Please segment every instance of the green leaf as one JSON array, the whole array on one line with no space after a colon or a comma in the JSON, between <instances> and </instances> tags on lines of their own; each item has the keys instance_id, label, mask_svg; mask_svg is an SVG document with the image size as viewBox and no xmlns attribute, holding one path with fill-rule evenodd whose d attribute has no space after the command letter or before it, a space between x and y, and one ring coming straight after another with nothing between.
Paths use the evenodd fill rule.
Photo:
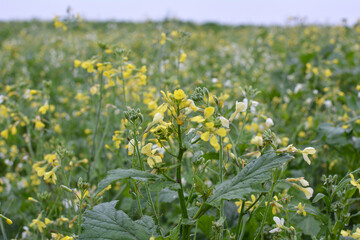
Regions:
<instances>
[{"instance_id":1,"label":"green leaf","mask_svg":"<svg viewBox=\"0 0 360 240\"><path fill-rule=\"evenodd\" d=\"M326 123L322 123L324 124L320 124L319 129L318 127L319 134L327 144L332 145L344 146L347 144L347 140L346 136L345 131L346 130L341 127L334 127L330 125L332 124Z\"/></svg>"},{"instance_id":2,"label":"green leaf","mask_svg":"<svg viewBox=\"0 0 360 240\"><path fill-rule=\"evenodd\" d=\"M312 202L315 203L319 201L320 200L325 197L325 195L321 193L318 193L314 198Z\"/></svg>"},{"instance_id":3,"label":"green leaf","mask_svg":"<svg viewBox=\"0 0 360 240\"><path fill-rule=\"evenodd\" d=\"M106 187L113 182L119 180L127 179L130 178L146 182L148 180L155 180L160 179L160 176L152 174L147 172L134 169L114 169L116 170L112 170L108 171L107 176L98 184L97 193L104 189Z\"/></svg>"},{"instance_id":4,"label":"green leaf","mask_svg":"<svg viewBox=\"0 0 360 240\"><path fill-rule=\"evenodd\" d=\"M207 201L208 204L215 206L222 200L220 199L232 200L242 198L250 193L259 191L259 185L260 185L270 179L271 179L271 169L276 168L280 166L288 161L294 158L287 154L276 155L275 153L267 153L252 161L245 166L234 178L230 179L215 187L214 192Z\"/></svg>"},{"instance_id":5,"label":"green leaf","mask_svg":"<svg viewBox=\"0 0 360 240\"><path fill-rule=\"evenodd\" d=\"M315 236L319 233L320 229L320 225L321 225L319 221L317 221L314 217L310 216L307 216L303 221L299 223L298 227L301 229L304 234L308 235Z\"/></svg>"},{"instance_id":6,"label":"green leaf","mask_svg":"<svg viewBox=\"0 0 360 240\"><path fill-rule=\"evenodd\" d=\"M204 235L210 239L213 235L212 224L213 221L215 221L215 217L213 216L207 215L203 215L203 216L199 218L198 223L198 227L204 234Z\"/></svg>"},{"instance_id":7,"label":"green leaf","mask_svg":"<svg viewBox=\"0 0 360 240\"><path fill-rule=\"evenodd\" d=\"M178 199L178 192L168 189L170 188L166 188L162 190L159 193L159 202L168 203L172 202L173 201Z\"/></svg>"},{"instance_id":8,"label":"green leaf","mask_svg":"<svg viewBox=\"0 0 360 240\"><path fill-rule=\"evenodd\" d=\"M169 239L172 240L178 240L180 235L180 225L178 224L175 228L170 231L170 234Z\"/></svg>"},{"instance_id":9,"label":"green leaf","mask_svg":"<svg viewBox=\"0 0 360 240\"><path fill-rule=\"evenodd\" d=\"M94 207L93 210L86 211L85 219L82 225L83 230L81 235L80 235L79 239L89 240L93 239L100 240L119 240L117 239L129 240L144 239L148 240L152 235L156 233L155 225L153 219L149 216L143 216L140 220L133 221L127 214L120 210L117 211L115 208L117 201L111 201L113 202L102 203Z\"/></svg>"}]
</instances>

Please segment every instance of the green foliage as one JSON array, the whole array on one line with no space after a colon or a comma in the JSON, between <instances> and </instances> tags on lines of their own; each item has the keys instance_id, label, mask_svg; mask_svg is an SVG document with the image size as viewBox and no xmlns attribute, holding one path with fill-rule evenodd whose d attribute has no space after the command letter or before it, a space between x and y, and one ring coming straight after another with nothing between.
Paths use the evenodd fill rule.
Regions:
<instances>
[{"instance_id":1,"label":"green foliage","mask_svg":"<svg viewBox=\"0 0 360 240\"><path fill-rule=\"evenodd\" d=\"M271 170L279 167L287 162L293 158L292 156L285 154L281 155L277 155L274 153L267 153L256 159L253 160L246 165L245 168L240 171L238 175L231 179L226 181L219 185L214 189L214 193L207 201L208 204L214 205L218 205L220 201L224 199L228 200L241 199L250 194L255 193L261 191L266 191L266 189L262 189L261 186L263 183L271 179Z\"/></svg>"},{"instance_id":2,"label":"green foliage","mask_svg":"<svg viewBox=\"0 0 360 240\"><path fill-rule=\"evenodd\" d=\"M117 201L111 201L113 202L102 203L94 207L94 209L87 211L83 225L83 231L79 238L80 239L116 240L121 239L127 240L148 239L157 232L152 218L148 216L143 216L140 220L133 221L127 214L120 210L116 210L115 208Z\"/></svg>"}]
</instances>

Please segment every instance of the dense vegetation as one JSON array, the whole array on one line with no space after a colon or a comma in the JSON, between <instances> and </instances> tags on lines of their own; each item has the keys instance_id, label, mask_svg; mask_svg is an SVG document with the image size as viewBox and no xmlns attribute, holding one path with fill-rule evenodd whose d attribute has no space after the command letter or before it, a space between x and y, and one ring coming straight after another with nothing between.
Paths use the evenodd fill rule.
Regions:
<instances>
[{"instance_id":1,"label":"dense vegetation","mask_svg":"<svg viewBox=\"0 0 360 240\"><path fill-rule=\"evenodd\" d=\"M269 239L360 239L359 209L360 173L360 25L318 26L293 22L281 27L201 25L171 21L138 23L84 22L78 17L55 18L53 22L0 22L0 217L0 234L3 239Z\"/></svg>"}]
</instances>

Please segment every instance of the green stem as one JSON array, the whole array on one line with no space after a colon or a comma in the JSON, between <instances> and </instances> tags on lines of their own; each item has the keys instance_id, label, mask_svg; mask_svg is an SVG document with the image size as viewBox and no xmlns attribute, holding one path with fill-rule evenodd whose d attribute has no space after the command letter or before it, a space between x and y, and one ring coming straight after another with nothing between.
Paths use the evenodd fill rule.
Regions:
<instances>
[{"instance_id":1,"label":"green stem","mask_svg":"<svg viewBox=\"0 0 360 240\"><path fill-rule=\"evenodd\" d=\"M122 64L122 60L121 58L120 65L121 73L120 71L121 78L124 80L122 80L123 96L124 106L123 110L125 110L127 105L126 98L125 78L123 78L123 69ZM120 57L122 58L122 56Z\"/></svg>"},{"instance_id":2,"label":"green stem","mask_svg":"<svg viewBox=\"0 0 360 240\"><path fill-rule=\"evenodd\" d=\"M95 155L95 150L96 142L95 144L97 134L99 121L100 117L101 108L102 104L103 90L103 75L101 71L100 76L100 94L98 102L98 106L96 114L95 126L94 131L92 142L92 146L89 159L87 177L87 181L90 182L90 179L91 167L94 161Z\"/></svg>"},{"instance_id":3,"label":"green stem","mask_svg":"<svg viewBox=\"0 0 360 240\"><path fill-rule=\"evenodd\" d=\"M81 195L79 203L79 209L78 216L79 214L78 223L78 234L80 237L81 231L82 215L82 211L81 207L82 209L83 194L82 192Z\"/></svg>"},{"instance_id":4,"label":"green stem","mask_svg":"<svg viewBox=\"0 0 360 240\"><path fill-rule=\"evenodd\" d=\"M29 125L27 125L26 128L28 136L27 146L29 150L30 154L30 156L34 157L35 156L34 153L32 146L31 139L31 135L29 127Z\"/></svg>"},{"instance_id":5,"label":"green stem","mask_svg":"<svg viewBox=\"0 0 360 240\"><path fill-rule=\"evenodd\" d=\"M239 240L242 240L243 238L244 237L246 224L248 219L247 218L243 218L242 229L241 230L241 234Z\"/></svg>"},{"instance_id":6,"label":"green stem","mask_svg":"<svg viewBox=\"0 0 360 240\"><path fill-rule=\"evenodd\" d=\"M138 188L135 180L133 180L134 187L137 200L137 202L141 218L143 215L143 213L140 201L140 197L139 190Z\"/></svg>"},{"instance_id":7,"label":"green stem","mask_svg":"<svg viewBox=\"0 0 360 240\"><path fill-rule=\"evenodd\" d=\"M240 216L239 214L239 217L238 222L236 230L235 240L237 240L239 238L241 225L242 219L244 212L245 204L245 200L242 201Z\"/></svg>"},{"instance_id":8,"label":"green stem","mask_svg":"<svg viewBox=\"0 0 360 240\"><path fill-rule=\"evenodd\" d=\"M172 182L177 183L177 181L173 179L165 173L162 173L164 177L168 180Z\"/></svg>"},{"instance_id":9,"label":"green stem","mask_svg":"<svg viewBox=\"0 0 360 240\"><path fill-rule=\"evenodd\" d=\"M196 237L198 225L198 221L197 220L195 227L194 237L193 240L196 240Z\"/></svg>"},{"instance_id":10,"label":"green stem","mask_svg":"<svg viewBox=\"0 0 360 240\"><path fill-rule=\"evenodd\" d=\"M182 219L186 219L189 217L188 216L185 199L184 196L183 187L181 181L182 177L181 176L181 166L183 155L186 150L183 146L182 143L182 136L181 129L180 125L177 125L178 141L179 146L179 150L177 158L177 163L178 165L176 169L176 181L179 183L180 187L178 190L178 196L179 198L182 215ZM183 225L182 228L182 239L186 240L190 238L189 237L191 232L191 226L189 225ZM179 109L178 111L178 116L179 114Z\"/></svg>"},{"instance_id":11,"label":"green stem","mask_svg":"<svg viewBox=\"0 0 360 240\"><path fill-rule=\"evenodd\" d=\"M220 137L219 142L220 146L219 155L219 176L220 184L224 183L223 182L223 150L222 141L222 137ZM220 201L220 205L219 216L220 218L224 218L225 220L224 211L224 206L222 198ZM223 237L223 225L220 230L219 239L221 240Z\"/></svg>"},{"instance_id":12,"label":"green stem","mask_svg":"<svg viewBox=\"0 0 360 240\"><path fill-rule=\"evenodd\" d=\"M4 240L7 240L7 236L3 225L3 221L4 220L0 219L0 226L3 237Z\"/></svg>"},{"instance_id":13,"label":"green stem","mask_svg":"<svg viewBox=\"0 0 360 240\"><path fill-rule=\"evenodd\" d=\"M95 154L94 164L95 166L98 158L99 160L99 157L103 149L103 147L106 136L110 122L111 114L110 112L107 118L106 123L102 137L100 141L99 147Z\"/></svg>"},{"instance_id":14,"label":"green stem","mask_svg":"<svg viewBox=\"0 0 360 240\"><path fill-rule=\"evenodd\" d=\"M186 202L186 207L187 207L191 200L194 189L194 186L191 187L193 188L191 188L189 196Z\"/></svg>"},{"instance_id":15,"label":"green stem","mask_svg":"<svg viewBox=\"0 0 360 240\"><path fill-rule=\"evenodd\" d=\"M147 183L145 183L145 187L147 195L149 201L154 214L155 225L156 224L159 228L159 222L157 214L154 203L151 196L151 192L150 191ZM145 168L144 163L141 158L138 141L136 137L136 130L134 127L134 134L135 146L140 166L141 170L144 171L145 171Z\"/></svg>"},{"instance_id":16,"label":"green stem","mask_svg":"<svg viewBox=\"0 0 360 240\"><path fill-rule=\"evenodd\" d=\"M268 199L267 203L268 202L265 212L265 214L262 220L261 225L257 234L255 238L254 239L254 240L258 239L259 236L262 235L263 228L265 224L267 217L268 213L270 209L271 204L270 203L273 195L274 189L276 182L276 176L275 176L273 180L273 181L269 195ZM275 175L277 174L273 174Z\"/></svg>"}]
</instances>

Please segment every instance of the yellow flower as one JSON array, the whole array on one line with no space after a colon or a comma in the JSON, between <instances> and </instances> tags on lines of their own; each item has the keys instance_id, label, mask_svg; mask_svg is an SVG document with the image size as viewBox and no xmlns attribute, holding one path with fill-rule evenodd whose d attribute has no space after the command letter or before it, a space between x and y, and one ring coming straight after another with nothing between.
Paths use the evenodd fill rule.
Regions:
<instances>
[{"instance_id":1,"label":"yellow flower","mask_svg":"<svg viewBox=\"0 0 360 240\"><path fill-rule=\"evenodd\" d=\"M229 120L222 116L220 116L220 121L222 126L228 128L229 128Z\"/></svg>"},{"instance_id":2,"label":"yellow flower","mask_svg":"<svg viewBox=\"0 0 360 240\"><path fill-rule=\"evenodd\" d=\"M345 232L345 230L341 230L341 235L344 237L350 236L351 235L351 231L350 230L346 230Z\"/></svg>"},{"instance_id":3,"label":"yellow flower","mask_svg":"<svg viewBox=\"0 0 360 240\"><path fill-rule=\"evenodd\" d=\"M251 139L251 144L254 144L258 146L259 147L263 146L263 138L260 136L255 136L255 137Z\"/></svg>"},{"instance_id":4,"label":"yellow flower","mask_svg":"<svg viewBox=\"0 0 360 240\"><path fill-rule=\"evenodd\" d=\"M182 53L180 57L179 62L181 63L185 62L187 55L186 53Z\"/></svg>"},{"instance_id":5,"label":"yellow flower","mask_svg":"<svg viewBox=\"0 0 360 240\"><path fill-rule=\"evenodd\" d=\"M210 140L210 144L214 147L216 151L219 151L220 150L220 146L218 142L217 137L214 135L213 135Z\"/></svg>"},{"instance_id":6,"label":"yellow flower","mask_svg":"<svg viewBox=\"0 0 360 240\"><path fill-rule=\"evenodd\" d=\"M279 213L281 212L281 208L283 207L279 202L279 200L277 196L274 196L274 199L271 203L270 201L270 206L272 207L272 211L273 215L275 215L277 211ZM269 202L265 202L266 207L268 203Z\"/></svg>"},{"instance_id":7,"label":"yellow flower","mask_svg":"<svg viewBox=\"0 0 360 240\"><path fill-rule=\"evenodd\" d=\"M236 101L236 112L241 113L239 112L244 112L246 109L246 105L242 102L240 102Z\"/></svg>"},{"instance_id":8,"label":"yellow flower","mask_svg":"<svg viewBox=\"0 0 360 240\"><path fill-rule=\"evenodd\" d=\"M310 187L308 187L304 188L294 183L293 182L292 186L301 191L305 194L306 198L309 199L312 197L313 193L313 189Z\"/></svg>"},{"instance_id":9,"label":"yellow flower","mask_svg":"<svg viewBox=\"0 0 360 240\"><path fill-rule=\"evenodd\" d=\"M75 58L74 63L75 68L77 68L81 65L81 61L76 59Z\"/></svg>"},{"instance_id":10,"label":"yellow flower","mask_svg":"<svg viewBox=\"0 0 360 240\"><path fill-rule=\"evenodd\" d=\"M298 150L297 148L292 145L294 144L291 144L287 146L287 147L279 149L275 152L279 153L293 153L298 151Z\"/></svg>"},{"instance_id":11,"label":"yellow flower","mask_svg":"<svg viewBox=\"0 0 360 240\"><path fill-rule=\"evenodd\" d=\"M44 176L44 181L49 182L51 181L53 184L57 184L56 183L57 178L55 172L57 169L57 167L54 168L50 171L45 173Z\"/></svg>"},{"instance_id":12,"label":"yellow flower","mask_svg":"<svg viewBox=\"0 0 360 240\"><path fill-rule=\"evenodd\" d=\"M196 116L192 118L190 118L190 121L200 123L205 121L205 120L202 116L198 115L199 116Z\"/></svg>"},{"instance_id":13,"label":"yellow flower","mask_svg":"<svg viewBox=\"0 0 360 240\"><path fill-rule=\"evenodd\" d=\"M185 98L186 96L183 90L181 89L177 89L179 90L175 90L174 93L174 98L177 100L181 100Z\"/></svg>"},{"instance_id":14,"label":"yellow flower","mask_svg":"<svg viewBox=\"0 0 360 240\"><path fill-rule=\"evenodd\" d=\"M135 144L135 140L133 139L132 138L129 142L128 147L128 154L129 156L133 154L135 149L134 148Z\"/></svg>"},{"instance_id":15,"label":"yellow flower","mask_svg":"<svg viewBox=\"0 0 360 240\"><path fill-rule=\"evenodd\" d=\"M162 158L159 156L151 155L153 156L150 156L147 160L148 165L152 168L153 168L156 163L160 163L162 162Z\"/></svg>"},{"instance_id":16,"label":"yellow flower","mask_svg":"<svg viewBox=\"0 0 360 240\"><path fill-rule=\"evenodd\" d=\"M311 155L316 153L316 150L312 147L309 147L305 148L306 149L300 151L302 154L305 161L310 165L311 163L310 158L309 160L308 154L312 154Z\"/></svg>"},{"instance_id":17,"label":"yellow flower","mask_svg":"<svg viewBox=\"0 0 360 240\"><path fill-rule=\"evenodd\" d=\"M298 178L286 178L286 181L289 182L300 182L302 186L306 187L309 186L309 182L304 179L304 177L300 177Z\"/></svg>"},{"instance_id":18,"label":"yellow flower","mask_svg":"<svg viewBox=\"0 0 360 240\"><path fill-rule=\"evenodd\" d=\"M40 130L44 128L45 126L45 124L41 122L41 121L40 117L36 117L35 120L35 128L36 130Z\"/></svg>"},{"instance_id":19,"label":"yellow flower","mask_svg":"<svg viewBox=\"0 0 360 240\"><path fill-rule=\"evenodd\" d=\"M64 236L66 237L61 238L61 240L73 240L73 237L68 236Z\"/></svg>"},{"instance_id":20,"label":"yellow flower","mask_svg":"<svg viewBox=\"0 0 360 240\"><path fill-rule=\"evenodd\" d=\"M150 157L152 153L151 149L152 151L152 143L148 143L148 144L144 146L141 150L141 153L148 156L149 157Z\"/></svg>"},{"instance_id":21,"label":"yellow flower","mask_svg":"<svg viewBox=\"0 0 360 240\"><path fill-rule=\"evenodd\" d=\"M324 73L326 77L330 77L332 74L331 70L327 69L326 69Z\"/></svg>"},{"instance_id":22,"label":"yellow flower","mask_svg":"<svg viewBox=\"0 0 360 240\"><path fill-rule=\"evenodd\" d=\"M356 181L353 174L350 173L351 181L350 182L351 184L359 189L359 194L360 192L360 185L359 181L360 179Z\"/></svg>"},{"instance_id":23,"label":"yellow flower","mask_svg":"<svg viewBox=\"0 0 360 240\"><path fill-rule=\"evenodd\" d=\"M217 135L222 136L220 137L225 137L226 135L226 130L223 128L219 128L221 129L218 129L215 131Z\"/></svg>"},{"instance_id":24,"label":"yellow flower","mask_svg":"<svg viewBox=\"0 0 360 240\"><path fill-rule=\"evenodd\" d=\"M206 142L207 141L209 140L210 136L210 132L208 131L203 133L200 135L200 137L201 139Z\"/></svg>"},{"instance_id":25,"label":"yellow flower","mask_svg":"<svg viewBox=\"0 0 360 240\"><path fill-rule=\"evenodd\" d=\"M163 114L159 112L155 114L153 119L152 124L156 124L161 122L162 120L163 122Z\"/></svg>"},{"instance_id":26,"label":"yellow flower","mask_svg":"<svg viewBox=\"0 0 360 240\"><path fill-rule=\"evenodd\" d=\"M47 225L53 222L48 218L45 218L45 224Z\"/></svg>"},{"instance_id":27,"label":"yellow flower","mask_svg":"<svg viewBox=\"0 0 360 240\"><path fill-rule=\"evenodd\" d=\"M357 228L355 233L354 233L350 236L355 239L360 239L360 228Z\"/></svg>"},{"instance_id":28,"label":"yellow flower","mask_svg":"<svg viewBox=\"0 0 360 240\"><path fill-rule=\"evenodd\" d=\"M34 168L37 173L38 176L40 177L44 176L44 175L46 171L47 166L43 166L45 167L36 167Z\"/></svg>"},{"instance_id":29,"label":"yellow flower","mask_svg":"<svg viewBox=\"0 0 360 240\"><path fill-rule=\"evenodd\" d=\"M38 112L42 114L46 114L47 110L48 112L49 106L47 102L46 104L45 104L39 108Z\"/></svg>"},{"instance_id":30,"label":"yellow flower","mask_svg":"<svg viewBox=\"0 0 360 240\"><path fill-rule=\"evenodd\" d=\"M36 218L38 219L33 219L31 224L30 225L31 228L35 226L40 232L41 233L43 232L43 228L47 228L46 227L45 223L40 220L42 215L41 216L41 212L38 217Z\"/></svg>"},{"instance_id":31,"label":"yellow flower","mask_svg":"<svg viewBox=\"0 0 360 240\"><path fill-rule=\"evenodd\" d=\"M207 119L211 117L215 110L215 108L211 107L207 107L206 109L205 107L204 114L205 118Z\"/></svg>"},{"instance_id":32,"label":"yellow flower","mask_svg":"<svg viewBox=\"0 0 360 240\"><path fill-rule=\"evenodd\" d=\"M282 145L284 146L288 145L289 139L288 137L283 137L281 140Z\"/></svg>"},{"instance_id":33,"label":"yellow flower","mask_svg":"<svg viewBox=\"0 0 360 240\"><path fill-rule=\"evenodd\" d=\"M1 137L5 138L6 140L8 137L8 131L9 133L8 129L4 129L6 130L1 131Z\"/></svg>"},{"instance_id":34,"label":"yellow flower","mask_svg":"<svg viewBox=\"0 0 360 240\"><path fill-rule=\"evenodd\" d=\"M297 210L297 214L303 214L303 216L306 216L305 205L305 203L302 207L302 204L299 202L298 206L295 206L295 207Z\"/></svg>"},{"instance_id":35,"label":"yellow flower","mask_svg":"<svg viewBox=\"0 0 360 240\"><path fill-rule=\"evenodd\" d=\"M165 44L166 40L166 36L165 33L161 33L161 38L160 43L161 45Z\"/></svg>"},{"instance_id":36,"label":"yellow flower","mask_svg":"<svg viewBox=\"0 0 360 240\"><path fill-rule=\"evenodd\" d=\"M240 112L244 112L245 111L247 106L242 102L240 102L236 101L236 105L235 112L230 116L229 121L231 122L237 117Z\"/></svg>"}]
</instances>

